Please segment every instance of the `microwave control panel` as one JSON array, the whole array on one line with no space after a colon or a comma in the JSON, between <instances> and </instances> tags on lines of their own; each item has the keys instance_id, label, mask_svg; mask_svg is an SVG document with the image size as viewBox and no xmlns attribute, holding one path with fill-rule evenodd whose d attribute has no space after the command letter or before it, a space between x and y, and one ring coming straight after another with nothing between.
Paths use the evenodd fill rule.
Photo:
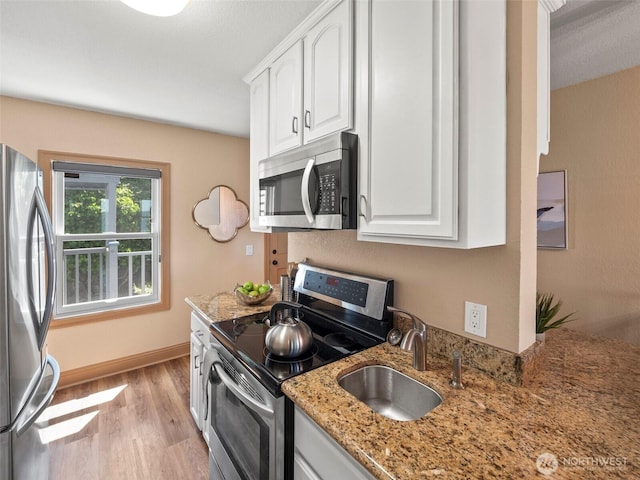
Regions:
<instances>
[{"instance_id":1,"label":"microwave control panel","mask_svg":"<svg viewBox=\"0 0 640 480\"><path fill-rule=\"evenodd\" d=\"M340 213L340 161L318 165L317 169L319 189L318 196L318 214L333 214Z\"/></svg>"}]
</instances>

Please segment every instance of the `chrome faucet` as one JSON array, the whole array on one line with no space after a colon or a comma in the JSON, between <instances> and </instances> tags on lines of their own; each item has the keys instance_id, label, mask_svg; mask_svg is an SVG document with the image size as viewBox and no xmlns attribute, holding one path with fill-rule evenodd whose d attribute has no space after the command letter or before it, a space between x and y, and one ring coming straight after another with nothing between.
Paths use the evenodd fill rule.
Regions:
<instances>
[{"instance_id":1,"label":"chrome faucet","mask_svg":"<svg viewBox=\"0 0 640 480\"><path fill-rule=\"evenodd\" d=\"M406 351L413 351L414 355L413 360L413 367L419 371L423 371L427 369L427 324L416 316L404 310L391 306L387 306L388 311L406 316L413 321L413 328L407 332L401 341L400 348Z\"/></svg>"}]
</instances>

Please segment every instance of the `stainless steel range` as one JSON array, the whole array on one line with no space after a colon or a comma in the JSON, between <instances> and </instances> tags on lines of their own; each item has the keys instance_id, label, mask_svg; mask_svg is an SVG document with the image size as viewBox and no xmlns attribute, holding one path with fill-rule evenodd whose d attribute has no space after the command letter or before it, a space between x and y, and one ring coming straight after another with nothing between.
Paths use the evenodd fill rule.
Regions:
<instances>
[{"instance_id":1,"label":"stainless steel range","mask_svg":"<svg viewBox=\"0 0 640 480\"><path fill-rule=\"evenodd\" d=\"M298 304L294 314L311 328L312 342L308 350L294 358L276 356L267 349L265 340L269 327L269 315L264 313L211 324L211 347L205 360L205 369L208 373L209 405L205 428L209 428L210 480L285 480L293 478L293 405L282 393L280 384L287 379L383 342L391 326L391 318L386 308L393 303L393 281L324 268L300 263L293 290L298 294Z\"/></svg>"}]
</instances>

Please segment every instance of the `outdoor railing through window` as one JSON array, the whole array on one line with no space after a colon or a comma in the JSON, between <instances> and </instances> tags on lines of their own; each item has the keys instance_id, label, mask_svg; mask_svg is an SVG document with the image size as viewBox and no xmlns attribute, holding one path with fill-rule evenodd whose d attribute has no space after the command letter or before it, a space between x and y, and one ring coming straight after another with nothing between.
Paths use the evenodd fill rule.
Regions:
<instances>
[{"instance_id":1,"label":"outdoor railing through window","mask_svg":"<svg viewBox=\"0 0 640 480\"><path fill-rule=\"evenodd\" d=\"M105 247L94 247L63 249L63 266L64 276L62 296L64 305L79 304L95 301L151 294L153 290L152 261L152 250L118 252L118 241L109 241Z\"/></svg>"}]
</instances>

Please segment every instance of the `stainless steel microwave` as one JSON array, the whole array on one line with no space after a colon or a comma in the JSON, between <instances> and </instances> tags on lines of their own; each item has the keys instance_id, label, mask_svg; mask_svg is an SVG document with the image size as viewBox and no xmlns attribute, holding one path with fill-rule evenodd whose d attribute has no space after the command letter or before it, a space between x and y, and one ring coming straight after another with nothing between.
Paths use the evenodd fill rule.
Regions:
<instances>
[{"instance_id":1,"label":"stainless steel microwave","mask_svg":"<svg viewBox=\"0 0 640 480\"><path fill-rule=\"evenodd\" d=\"M345 132L341 132L316 141L311 144L261 161L258 167L260 196L259 225L271 227L276 231L294 231L300 229L354 229L357 225L357 135Z\"/></svg>"}]
</instances>

